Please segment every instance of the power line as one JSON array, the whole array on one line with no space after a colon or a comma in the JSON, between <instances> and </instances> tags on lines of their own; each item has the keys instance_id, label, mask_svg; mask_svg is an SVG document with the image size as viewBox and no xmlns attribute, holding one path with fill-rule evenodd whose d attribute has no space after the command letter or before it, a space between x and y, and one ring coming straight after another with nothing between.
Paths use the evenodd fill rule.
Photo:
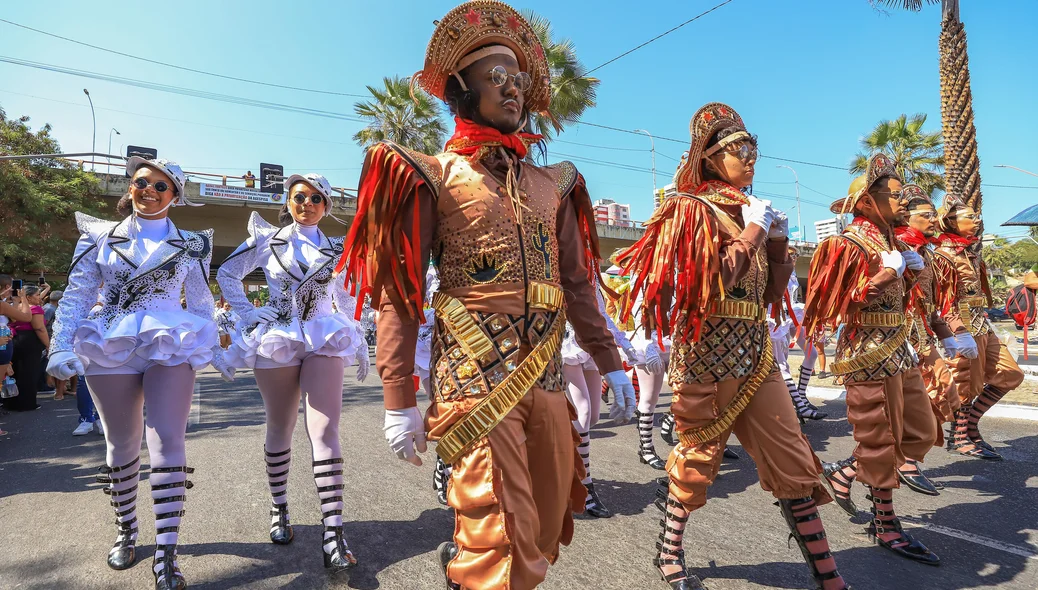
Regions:
<instances>
[{"instance_id":1,"label":"power line","mask_svg":"<svg viewBox=\"0 0 1038 590\"><path fill-rule=\"evenodd\" d=\"M559 139L555 139L554 142L579 146L617 151L634 152L649 152L652 150L639 148L626 148L582 143Z\"/></svg>"},{"instance_id":2,"label":"power line","mask_svg":"<svg viewBox=\"0 0 1038 590\"><path fill-rule=\"evenodd\" d=\"M727 0L696 16L674 27L623 53L585 72L583 76L587 76L596 71L626 56L687 25L712 12L733 1L734 0Z\"/></svg>"},{"instance_id":3,"label":"power line","mask_svg":"<svg viewBox=\"0 0 1038 590\"><path fill-rule=\"evenodd\" d=\"M1038 186L1014 185L1010 185L992 184L982 183L982 187L1006 188L1019 189L1038 189Z\"/></svg>"},{"instance_id":4,"label":"power line","mask_svg":"<svg viewBox=\"0 0 1038 590\"><path fill-rule=\"evenodd\" d=\"M366 123L363 119L349 114L258 100L163 84L141 81L128 78L69 68L4 56L0 56L0 62L80 77L110 82L128 86L217 101L278 111L294 113L355 122Z\"/></svg>"},{"instance_id":5,"label":"power line","mask_svg":"<svg viewBox=\"0 0 1038 590\"><path fill-rule=\"evenodd\" d=\"M276 88L320 94L364 98L371 98L364 95L314 89L272 83L248 79L196 69L151 59L95 45L41 30L0 18L0 22L79 45L121 56L153 64L199 74L235 81Z\"/></svg>"}]
</instances>

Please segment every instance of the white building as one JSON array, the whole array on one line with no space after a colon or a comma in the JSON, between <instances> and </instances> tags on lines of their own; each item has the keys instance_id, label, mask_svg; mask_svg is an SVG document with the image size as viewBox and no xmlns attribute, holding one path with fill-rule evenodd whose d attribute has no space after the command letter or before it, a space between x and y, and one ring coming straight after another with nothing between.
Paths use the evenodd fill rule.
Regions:
<instances>
[{"instance_id":1,"label":"white building","mask_svg":"<svg viewBox=\"0 0 1038 590\"><path fill-rule=\"evenodd\" d=\"M846 228L847 224L845 216L838 216L836 217L817 221L814 223L816 234L816 241L819 243L829 236L839 235Z\"/></svg>"},{"instance_id":2,"label":"white building","mask_svg":"<svg viewBox=\"0 0 1038 590\"><path fill-rule=\"evenodd\" d=\"M624 227L632 227L634 226L630 213L630 206L627 204L620 204L608 199L603 199L595 202L594 204L596 223Z\"/></svg>"}]
</instances>

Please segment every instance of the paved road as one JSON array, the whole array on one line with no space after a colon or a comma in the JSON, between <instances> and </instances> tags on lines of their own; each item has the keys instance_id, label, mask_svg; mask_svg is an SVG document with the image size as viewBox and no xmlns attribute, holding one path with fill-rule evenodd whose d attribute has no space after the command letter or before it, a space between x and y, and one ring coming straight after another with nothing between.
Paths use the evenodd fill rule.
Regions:
<instances>
[{"instance_id":1,"label":"paved road","mask_svg":"<svg viewBox=\"0 0 1038 590\"><path fill-rule=\"evenodd\" d=\"M181 566L193 589L343 588L437 589L442 581L432 551L453 532L451 513L437 504L431 488L432 452L421 469L392 458L382 438L380 388L375 384L358 385L348 376L341 430L346 456L346 532L361 564L348 580L331 580L324 574L319 553L319 509L307 466L308 447L301 423L296 433L289 493L297 539L290 547L275 546L268 542L268 499L262 457L263 411L251 372L227 385L211 372L199 376L198 408L187 441L190 462L196 469L181 538ZM821 508L841 571L857 590L997 588L1031 590L1038 588L1038 440L1035 423L986 419L985 434L1007 457L1003 464L964 459L936 448L927 462L929 473L948 487L941 497L932 499L906 491L897 493L901 513L924 527L916 534L945 559L940 569L905 563L869 543L861 528L834 505ZM99 436L73 437L75 401L44 401L40 412L0 417L10 436L0 439L0 589L149 588L154 524L149 516L142 518L140 562L129 571L114 572L103 561L114 536L111 510L92 475L105 456L103 440ZM598 426L592 433L593 468L603 499L618 515L605 521L578 521L574 545L566 548L543 587L550 589L604 588L665 589L650 565L660 512L651 505L656 472L636 461L637 429L629 427ZM688 561L714 590L813 587L796 546L786 547L786 529L772 498L760 489L752 460L726 462L708 505L693 515L686 541ZM831 460L849 455L853 445L841 402L828 402L829 420L808 424L806 431L820 457ZM151 515L150 501L144 492L140 506L142 514ZM854 488L860 506L865 506L862 487Z\"/></svg>"}]
</instances>

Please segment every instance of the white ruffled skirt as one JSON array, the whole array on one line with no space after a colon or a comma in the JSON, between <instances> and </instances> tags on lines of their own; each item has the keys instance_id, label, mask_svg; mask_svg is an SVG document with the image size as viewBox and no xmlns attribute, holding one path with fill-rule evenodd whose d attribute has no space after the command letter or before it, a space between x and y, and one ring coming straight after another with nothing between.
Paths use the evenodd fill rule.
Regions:
<instances>
[{"instance_id":1,"label":"white ruffled skirt","mask_svg":"<svg viewBox=\"0 0 1038 590\"><path fill-rule=\"evenodd\" d=\"M576 340L574 331L571 326L567 323L565 335L560 348L560 353L564 364L585 366L591 358L590 354L580 347Z\"/></svg>"},{"instance_id":2,"label":"white ruffled skirt","mask_svg":"<svg viewBox=\"0 0 1038 590\"><path fill-rule=\"evenodd\" d=\"M360 325L343 314L332 314L301 323L294 317L288 325L261 323L249 333L238 332L232 335L232 343L225 353L225 359L230 366L241 369L256 367L257 355L279 364L287 365L298 364L300 358L308 354L346 358L348 362L353 360L359 350L363 349L367 354L367 345Z\"/></svg>"},{"instance_id":3,"label":"white ruffled skirt","mask_svg":"<svg viewBox=\"0 0 1038 590\"><path fill-rule=\"evenodd\" d=\"M115 319L106 330L99 319L88 318L81 321L75 334L74 350L83 362L85 368L91 365L112 369L126 364L135 358L167 366L189 363L193 369L197 370L212 362L212 350L218 343L218 331L214 322L184 311L140 311Z\"/></svg>"}]
</instances>

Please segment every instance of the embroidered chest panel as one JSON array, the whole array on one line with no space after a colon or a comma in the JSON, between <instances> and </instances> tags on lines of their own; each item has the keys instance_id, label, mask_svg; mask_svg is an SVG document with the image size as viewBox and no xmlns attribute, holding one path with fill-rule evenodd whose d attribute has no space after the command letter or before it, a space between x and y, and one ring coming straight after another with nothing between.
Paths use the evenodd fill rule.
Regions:
<instances>
[{"instance_id":1,"label":"embroidered chest panel","mask_svg":"<svg viewBox=\"0 0 1038 590\"><path fill-rule=\"evenodd\" d=\"M864 354L882 345L900 331L900 327L848 327L844 329L836 345L836 361L845 361ZM906 344L902 344L887 358L878 364L858 370L843 376L843 382L857 382L878 380L897 375L913 367L911 354Z\"/></svg>"},{"instance_id":2,"label":"embroidered chest panel","mask_svg":"<svg viewBox=\"0 0 1038 590\"><path fill-rule=\"evenodd\" d=\"M967 302L979 297L985 297L980 278L983 271L978 257L972 253L965 251L957 252L955 248L942 246L939 251L953 262L958 276L958 283L956 287L956 299L960 306L960 314L964 322L968 321L964 308L969 307L968 320L970 331L975 337L987 334L989 330L986 313L983 305L968 305Z\"/></svg>"},{"instance_id":3,"label":"embroidered chest panel","mask_svg":"<svg viewBox=\"0 0 1038 590\"><path fill-rule=\"evenodd\" d=\"M520 350L525 346L532 348L545 338L558 312L532 311L528 318L506 314L469 312L493 344L493 349L479 359L470 359L439 317L435 320L431 361L433 386L437 402L455 401L464 398L483 398L503 381L521 362ZM560 391L566 386L562 373L561 352L557 352L534 386L550 391Z\"/></svg>"},{"instance_id":4,"label":"embroidered chest panel","mask_svg":"<svg viewBox=\"0 0 1038 590\"><path fill-rule=\"evenodd\" d=\"M864 251L869 261L870 269L880 270L879 260L880 252L892 250L887 239L876 231L861 225L852 224L845 231L842 236ZM880 295L869 304L861 308L860 312L905 313L905 299L906 293L905 280L894 280Z\"/></svg>"},{"instance_id":5,"label":"embroidered chest panel","mask_svg":"<svg viewBox=\"0 0 1038 590\"><path fill-rule=\"evenodd\" d=\"M559 283L559 266L556 221L561 195L558 177L546 169L524 164L520 173L518 190L521 203L521 219L516 219L511 200L504 186L480 164L471 164L462 157L454 156L447 159L437 205L438 221L433 251L440 274L441 288L446 291L480 285L522 283L528 280Z\"/></svg>"},{"instance_id":6,"label":"embroidered chest panel","mask_svg":"<svg viewBox=\"0 0 1038 590\"><path fill-rule=\"evenodd\" d=\"M676 337L673 341L669 366L669 380L672 385L682 383L710 383L746 377L753 371L759 360L767 333L766 323L713 317L704 322L700 340L696 343ZM687 316L683 311L675 324L675 334L680 334L684 329Z\"/></svg>"},{"instance_id":7,"label":"embroidered chest panel","mask_svg":"<svg viewBox=\"0 0 1038 590\"><path fill-rule=\"evenodd\" d=\"M913 324L908 340L917 351L924 352L936 344L936 337L930 334L927 328L929 324L930 313L936 304L935 277L932 262L932 255L924 249L921 254L927 265L917 273L916 284L918 288L916 294L915 308L911 317Z\"/></svg>"}]
</instances>

